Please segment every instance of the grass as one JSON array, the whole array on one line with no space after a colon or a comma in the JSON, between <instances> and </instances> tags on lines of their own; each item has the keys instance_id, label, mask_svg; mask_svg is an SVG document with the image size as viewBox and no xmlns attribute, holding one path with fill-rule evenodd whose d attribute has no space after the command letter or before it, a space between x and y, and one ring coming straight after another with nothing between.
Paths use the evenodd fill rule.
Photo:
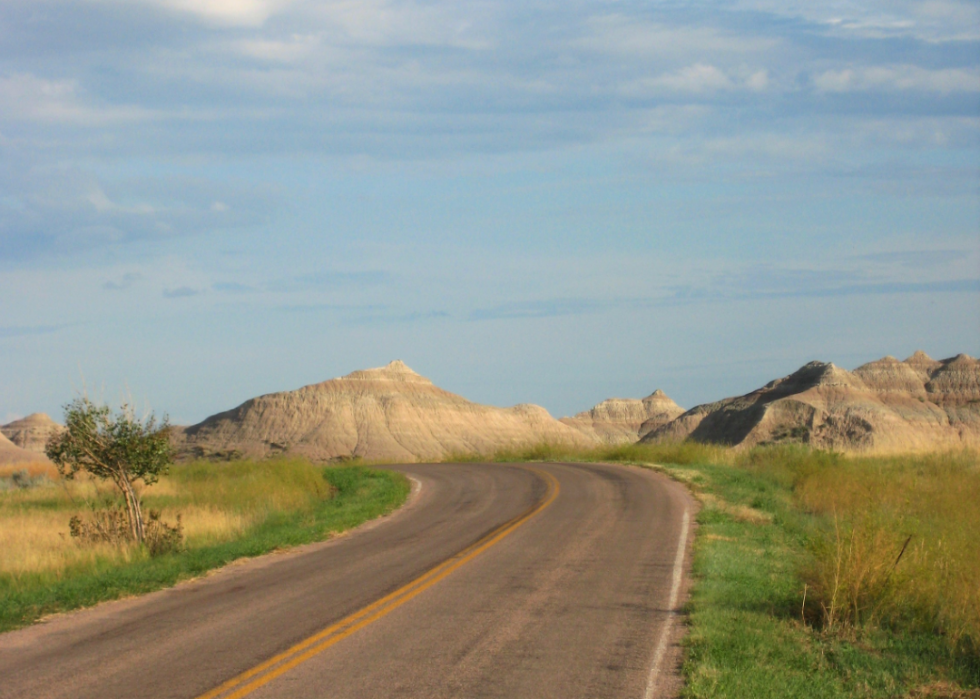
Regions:
<instances>
[{"instance_id":1,"label":"grass","mask_svg":"<svg viewBox=\"0 0 980 699\"><path fill-rule=\"evenodd\" d=\"M302 460L241 461L222 464L199 462L175 466L169 475L144 493L145 508L162 510L164 520L174 520L180 512L187 543L184 551L153 557L137 546L79 545L66 535L69 516L97 504L107 493L92 481L9 490L0 494L0 632L29 624L43 616L172 585L241 558L320 540L393 510L405 500L410 486L402 475L354 466L320 468Z\"/></svg>"},{"instance_id":2,"label":"grass","mask_svg":"<svg viewBox=\"0 0 980 699\"><path fill-rule=\"evenodd\" d=\"M444 461L458 463L492 461L503 462L552 461L618 462L637 463L673 463L678 464L701 463L731 463L733 458L732 450L721 447L693 442L662 442L664 443L609 445L587 450L560 444L546 443L518 446L483 454L464 453L448 455Z\"/></svg>"},{"instance_id":3,"label":"grass","mask_svg":"<svg viewBox=\"0 0 980 699\"><path fill-rule=\"evenodd\" d=\"M684 669L687 697L980 697L980 458L972 451L885 457L855 457L794 447L764 447L743 451L686 442L601 448L585 451L545 445L499 452L488 458L503 461L540 460L613 461L653 465L688 484L702 502L694 560L694 585L689 606L690 630Z\"/></svg>"},{"instance_id":4,"label":"grass","mask_svg":"<svg viewBox=\"0 0 980 699\"><path fill-rule=\"evenodd\" d=\"M792 479L785 478L785 454L757 452L752 458L756 463L732 466L701 464L669 467L670 471L694 484L704 499L694 562L695 585L689 605L691 627L685 671L688 697L850 697L961 696L960 692L980 687L980 660L970 648L956 643L942 627L907 618L838 620L831 625L822 614L820 595L807 584L814 569L834 564L819 544L827 535L827 513L807 508L803 495L818 488L832 500L834 491L847 492L853 484L828 478L832 470L858 468L851 462L815 471L821 484L789 468ZM760 512L761 517L737 516L741 508Z\"/></svg>"}]
</instances>

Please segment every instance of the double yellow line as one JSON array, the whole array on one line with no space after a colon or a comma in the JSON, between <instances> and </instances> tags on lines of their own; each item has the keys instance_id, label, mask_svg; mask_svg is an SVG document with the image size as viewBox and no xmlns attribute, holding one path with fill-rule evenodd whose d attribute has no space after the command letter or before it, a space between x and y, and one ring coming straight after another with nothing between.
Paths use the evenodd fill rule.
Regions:
<instances>
[{"instance_id":1,"label":"double yellow line","mask_svg":"<svg viewBox=\"0 0 980 699\"><path fill-rule=\"evenodd\" d=\"M396 609L435 584L500 541L550 505L558 496L560 485L554 476L538 469L529 469L541 476L548 484L548 491L544 497L527 511L497 528L473 544L397 590L296 644L287 650L244 672L201 695L196 699L238 699L247 695Z\"/></svg>"}]
</instances>

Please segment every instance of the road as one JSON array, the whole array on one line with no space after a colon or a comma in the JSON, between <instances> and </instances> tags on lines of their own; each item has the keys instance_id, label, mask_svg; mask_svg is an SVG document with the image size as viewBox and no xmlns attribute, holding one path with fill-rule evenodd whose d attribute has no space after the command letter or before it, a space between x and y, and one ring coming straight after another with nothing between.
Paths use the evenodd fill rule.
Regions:
<instances>
[{"instance_id":1,"label":"road","mask_svg":"<svg viewBox=\"0 0 980 699\"><path fill-rule=\"evenodd\" d=\"M32 698L287 698L468 697L542 698L671 696L677 689L677 612L684 594L683 570L694 503L681 486L650 470L614 465L415 464L396 467L414 479L417 491L407 505L389 517L324 543L231 566L210 576L163 591L56 617L33 627L0 635L0 697Z\"/></svg>"}]
</instances>

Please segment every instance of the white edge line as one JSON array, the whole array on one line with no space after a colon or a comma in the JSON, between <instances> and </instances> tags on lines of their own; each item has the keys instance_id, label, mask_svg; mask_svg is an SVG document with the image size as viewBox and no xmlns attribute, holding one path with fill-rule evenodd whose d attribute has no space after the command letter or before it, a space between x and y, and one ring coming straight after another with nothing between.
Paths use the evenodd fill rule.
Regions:
<instances>
[{"instance_id":1,"label":"white edge line","mask_svg":"<svg viewBox=\"0 0 980 699\"><path fill-rule=\"evenodd\" d=\"M667 649L673 620L683 574L683 565L690 520L689 512L685 509L682 518L682 527L674 563L672 582L668 606L668 616L664 623L658 643L653 658L644 696L644 699L654 699L660 675L660 666Z\"/></svg>"}]
</instances>

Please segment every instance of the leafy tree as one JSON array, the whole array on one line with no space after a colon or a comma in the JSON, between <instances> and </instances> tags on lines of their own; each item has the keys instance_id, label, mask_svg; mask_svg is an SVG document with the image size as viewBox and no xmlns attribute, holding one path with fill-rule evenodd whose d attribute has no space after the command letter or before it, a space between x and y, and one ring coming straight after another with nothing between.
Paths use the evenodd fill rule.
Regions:
<instances>
[{"instance_id":1,"label":"leafy tree","mask_svg":"<svg viewBox=\"0 0 980 699\"><path fill-rule=\"evenodd\" d=\"M115 415L108 405L96 405L86 397L80 397L65 406L65 431L51 438L46 447L46 453L64 477L71 479L80 471L84 471L102 480L111 480L125 500L130 534L135 541L142 543L146 533L139 492L140 484L149 485L157 481L159 476L165 472L172 460L169 423L166 417L158 424L152 413L145 421L136 418L131 406L124 404Z\"/></svg>"}]
</instances>

